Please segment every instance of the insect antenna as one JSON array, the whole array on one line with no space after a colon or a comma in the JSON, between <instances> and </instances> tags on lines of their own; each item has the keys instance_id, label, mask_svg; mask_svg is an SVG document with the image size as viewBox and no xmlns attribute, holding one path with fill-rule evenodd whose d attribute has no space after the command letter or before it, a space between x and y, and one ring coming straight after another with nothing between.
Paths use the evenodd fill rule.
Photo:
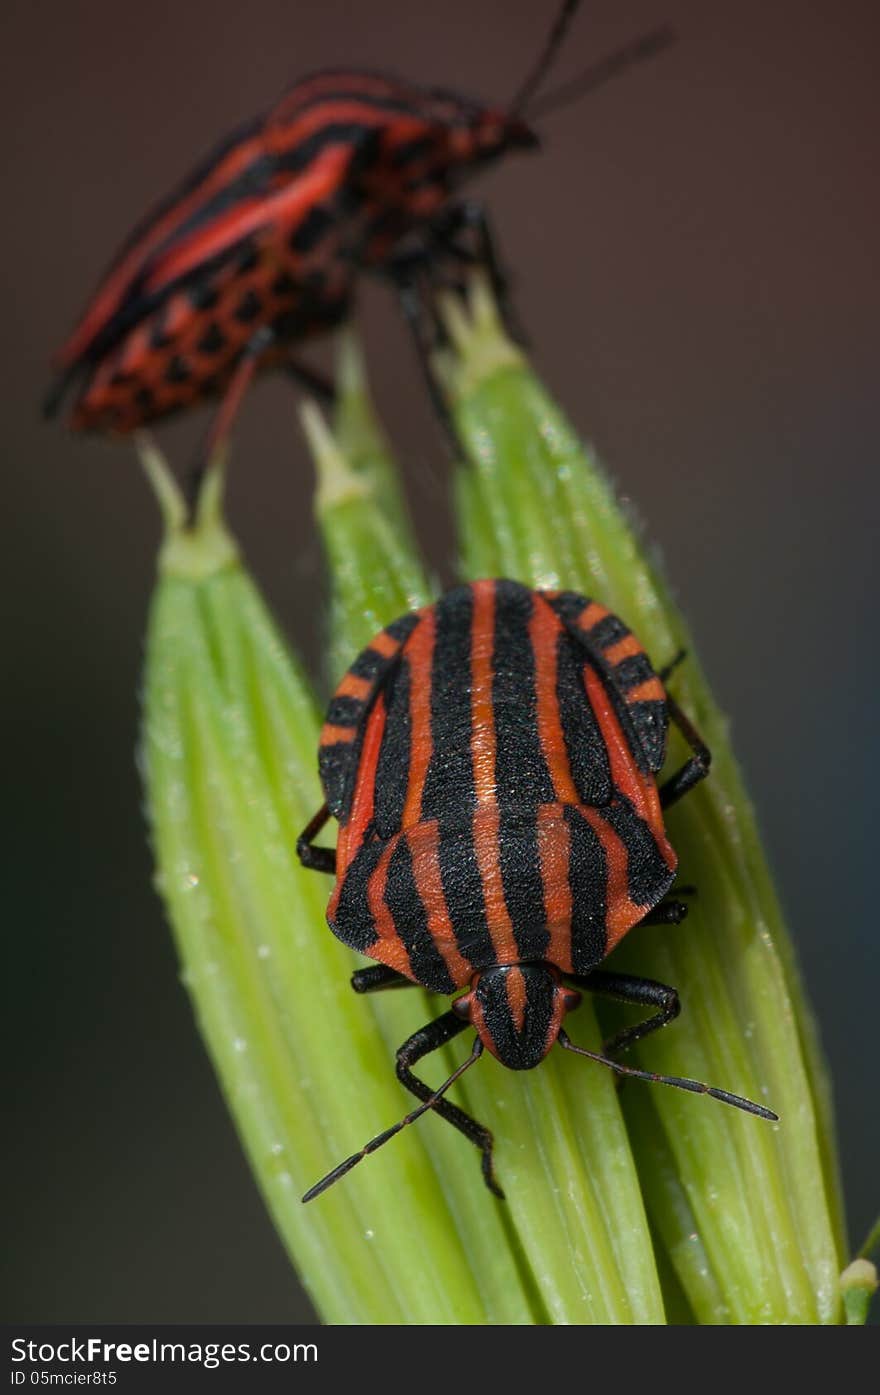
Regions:
<instances>
[{"instance_id":1,"label":"insect antenna","mask_svg":"<svg viewBox=\"0 0 880 1395\"><path fill-rule=\"evenodd\" d=\"M649 60L676 41L678 35L671 27L665 26L645 34L602 57L576 77L547 93L533 104L527 113L529 120L540 119L549 114L580 99L618 76L635 64Z\"/></svg>"},{"instance_id":2,"label":"insect antenna","mask_svg":"<svg viewBox=\"0 0 880 1395\"><path fill-rule=\"evenodd\" d=\"M618 1074L675 1087L692 1092L706 1094L727 1104L771 1121L777 1121L779 1116L769 1109L739 1096L694 1080L643 1071L573 1044L565 1032L560 1030L558 1037L559 1044L565 1049L605 1065Z\"/></svg>"},{"instance_id":3,"label":"insect antenna","mask_svg":"<svg viewBox=\"0 0 880 1395\"><path fill-rule=\"evenodd\" d=\"M511 115L515 116L521 114L549 71L564 40L571 23L580 4L580 0L564 0L543 48L537 59L514 98L510 108Z\"/></svg>"},{"instance_id":4,"label":"insect antenna","mask_svg":"<svg viewBox=\"0 0 880 1395\"><path fill-rule=\"evenodd\" d=\"M380 1148L405 1127L412 1123L428 1111L482 1054L483 1046L478 1036L470 1055L427 1100L407 1115L396 1124L370 1140L362 1149L339 1164L317 1183L308 1190L302 1198L303 1203L312 1200L345 1175L365 1157Z\"/></svg>"}]
</instances>

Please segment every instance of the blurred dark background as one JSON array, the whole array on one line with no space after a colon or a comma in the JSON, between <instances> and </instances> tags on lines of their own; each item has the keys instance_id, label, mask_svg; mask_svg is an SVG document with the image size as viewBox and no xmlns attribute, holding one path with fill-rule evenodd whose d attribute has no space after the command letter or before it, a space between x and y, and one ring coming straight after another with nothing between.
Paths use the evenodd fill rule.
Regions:
<instances>
[{"instance_id":1,"label":"blurred dark background","mask_svg":"<svg viewBox=\"0 0 880 1395\"><path fill-rule=\"evenodd\" d=\"M557 0L266 0L136 4L34 0L5 9L4 364L6 483L4 834L12 1121L5 1150L12 1172L7 1317L47 1321L284 1321L307 1313L245 1166L194 1027L150 875L134 761L143 628L158 533L157 516L128 446L71 437L38 419L48 361L128 227L229 127L264 106L297 74L328 64L370 65L501 101L511 96L542 39ZM858 1240L877 1209L880 1132L874 1061L880 944L876 922L876 608L878 212L876 161L878 12L875 3L700 3L696 0L589 0L554 78L664 20L681 31L678 47L592 98L547 120L545 153L498 167L478 185L499 226L541 372L611 467L657 539L733 728L833 1066L852 1239ZM279 379L254 390L238 431L229 507L234 526L287 631L314 664L320 648L322 567L310 520L310 473L288 386ZM361 308L375 388L401 456L424 543L436 565L449 564L452 530L436 521L448 464L403 331L384 288L369 287ZM160 433L174 460L187 460L204 417Z\"/></svg>"}]
</instances>

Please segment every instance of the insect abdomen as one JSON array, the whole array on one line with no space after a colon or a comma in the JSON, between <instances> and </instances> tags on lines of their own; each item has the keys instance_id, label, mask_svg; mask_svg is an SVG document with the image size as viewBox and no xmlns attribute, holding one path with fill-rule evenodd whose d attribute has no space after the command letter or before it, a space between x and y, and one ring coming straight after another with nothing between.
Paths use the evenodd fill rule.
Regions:
<instances>
[{"instance_id":1,"label":"insect abdomen","mask_svg":"<svg viewBox=\"0 0 880 1395\"><path fill-rule=\"evenodd\" d=\"M567 972L586 973L664 895L672 881L676 858L665 836L653 776L640 772L606 680L546 596L510 581L482 581L458 589L391 630L410 625L378 680L374 696L356 713L342 691L377 664L362 655L343 683L327 720L337 764L325 788L342 815L338 854L340 877L327 915L337 935L354 947L439 991L449 992L489 965L548 960ZM343 711L353 726L347 743L334 721ZM340 806L338 792L344 785L352 796Z\"/></svg>"}]
</instances>

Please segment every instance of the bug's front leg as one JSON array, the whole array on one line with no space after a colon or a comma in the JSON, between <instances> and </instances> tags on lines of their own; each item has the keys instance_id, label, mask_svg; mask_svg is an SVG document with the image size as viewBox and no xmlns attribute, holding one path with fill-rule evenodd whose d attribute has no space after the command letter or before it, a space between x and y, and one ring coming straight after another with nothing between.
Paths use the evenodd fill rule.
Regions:
<instances>
[{"instance_id":1,"label":"bug's front leg","mask_svg":"<svg viewBox=\"0 0 880 1395\"><path fill-rule=\"evenodd\" d=\"M680 1014L681 1006L677 989L650 979L598 970L589 973L581 976L565 975L568 979L578 987L600 996L627 1003L658 1008L657 1012L644 1020L617 1033L603 1044L603 1054L609 1058L628 1049L639 1040L673 1021Z\"/></svg>"},{"instance_id":2,"label":"bug's front leg","mask_svg":"<svg viewBox=\"0 0 880 1395\"><path fill-rule=\"evenodd\" d=\"M496 1194L501 1195L493 1176L491 1165L492 1136L462 1111L447 1103L443 1095L479 1058L483 1050L479 1037L475 1038L470 1056L456 1068L435 1091L408 1073L407 1066L451 1039L469 1024L451 1011L410 1037L398 1051L398 1076L422 1102L400 1121L368 1141L361 1149L336 1166L303 1195L303 1203L314 1199L349 1172L365 1158L383 1146L405 1128L430 1110L434 1110L453 1123L483 1149L483 1173L487 1183Z\"/></svg>"},{"instance_id":3,"label":"bug's front leg","mask_svg":"<svg viewBox=\"0 0 880 1395\"><path fill-rule=\"evenodd\" d=\"M411 1068L417 1061L450 1041L470 1024L451 1010L414 1033L397 1051L397 1077L407 1089L423 1102L431 1099L435 1092L428 1085L413 1074ZM464 1111L444 1098L434 1100L433 1110L457 1129L482 1152L482 1173L486 1186L497 1196L503 1200L504 1194L495 1178L493 1160L494 1139L491 1132Z\"/></svg>"}]
</instances>

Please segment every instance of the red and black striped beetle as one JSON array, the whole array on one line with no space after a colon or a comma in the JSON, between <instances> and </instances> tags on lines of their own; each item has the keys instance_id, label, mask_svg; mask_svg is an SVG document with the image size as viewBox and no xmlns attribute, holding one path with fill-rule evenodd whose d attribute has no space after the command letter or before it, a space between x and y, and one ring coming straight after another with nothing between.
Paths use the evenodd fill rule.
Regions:
<instances>
[{"instance_id":1,"label":"red and black striped beetle","mask_svg":"<svg viewBox=\"0 0 880 1395\"><path fill-rule=\"evenodd\" d=\"M504 284L480 209L457 198L462 181L511 150L537 147L529 105L562 40L579 0L564 0L543 52L509 108L492 107L451 92L366 72L330 69L299 80L272 107L231 134L131 232L57 359L60 373L45 407L51 415L75 380L80 384L70 421L73 428L126 434L219 394L223 400L198 467L228 430L254 371L281 367L324 396L332 395L331 385L292 355L297 346L348 317L359 273L373 271L391 277L424 351L425 330L417 290L426 268L479 260L488 264L500 295ZM671 37L662 30L608 56L563 90L542 100L542 108L597 85L633 62L649 56Z\"/></svg>"},{"instance_id":2,"label":"red and black striped beetle","mask_svg":"<svg viewBox=\"0 0 880 1395\"><path fill-rule=\"evenodd\" d=\"M614 1059L616 1054L674 1019L681 1007L674 987L597 968L634 925L681 922L686 904L669 896L678 862L664 828L663 812L707 775L711 754L668 692L637 638L605 606L571 592L536 591L511 580L483 580L455 588L437 602L389 624L353 662L330 702L320 739L319 768L326 802L297 842L304 865L337 874L327 919L338 939L379 962L353 974L358 993L417 984L444 995L465 990L449 1010L409 1038L397 1052L397 1077L423 1103L332 1171L305 1194L308 1201L431 1107L481 1149L484 1180L496 1195L491 1133L443 1095L486 1048L512 1070L537 1067L555 1043L628 1075L703 1093L769 1120L778 1117L763 1106L699 1082L637 1070ZM584 990L657 1010L615 1036L598 1054L574 1046L561 1026L564 1015L578 1005ZM470 1026L477 1029L471 1056L435 1091L411 1073L413 1064ZM684 765L657 788L671 719L693 751ZM314 846L314 839L332 814L340 822L336 851Z\"/></svg>"}]
</instances>

